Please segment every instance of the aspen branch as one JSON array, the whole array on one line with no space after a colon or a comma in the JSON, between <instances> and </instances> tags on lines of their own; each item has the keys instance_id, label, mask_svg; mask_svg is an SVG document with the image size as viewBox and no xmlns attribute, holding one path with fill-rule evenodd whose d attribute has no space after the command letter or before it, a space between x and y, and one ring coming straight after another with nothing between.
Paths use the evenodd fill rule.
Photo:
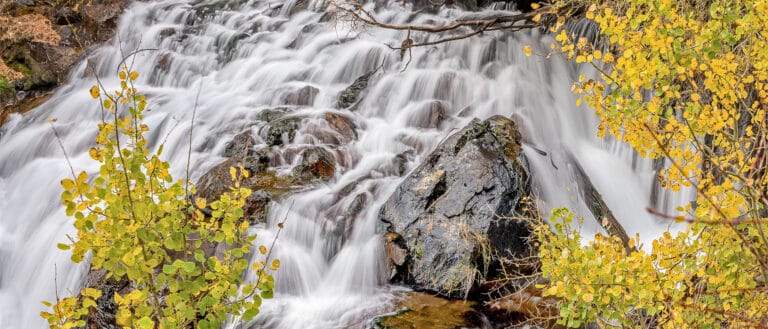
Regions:
<instances>
[{"instance_id":1,"label":"aspen branch","mask_svg":"<svg viewBox=\"0 0 768 329\"><path fill-rule=\"evenodd\" d=\"M513 31L548 26L561 15L569 15L578 11L579 5L572 2L558 8L553 5L545 5L528 12L510 15L496 15L483 18L463 20L459 19L450 24L434 26L389 24L378 20L372 12L364 8L362 4L356 1L335 2L331 0L331 6L335 8L338 17L347 21L390 30L409 31L409 35L400 46L388 46L394 50L406 50L413 47L428 46L469 38L481 34L486 31L507 30ZM435 34L439 33L459 31L467 28L471 30L453 36L431 41L416 43L410 37L411 31Z\"/></svg>"}]
</instances>

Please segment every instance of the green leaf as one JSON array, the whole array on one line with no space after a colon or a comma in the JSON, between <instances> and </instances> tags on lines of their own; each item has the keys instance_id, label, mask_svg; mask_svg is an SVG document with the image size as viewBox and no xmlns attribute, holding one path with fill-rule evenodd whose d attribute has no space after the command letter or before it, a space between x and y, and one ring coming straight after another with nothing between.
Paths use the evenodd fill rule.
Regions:
<instances>
[{"instance_id":1,"label":"green leaf","mask_svg":"<svg viewBox=\"0 0 768 329\"><path fill-rule=\"evenodd\" d=\"M197 250L194 252L194 256L195 260L201 263L204 263L205 261L205 253L201 250Z\"/></svg>"},{"instance_id":2,"label":"green leaf","mask_svg":"<svg viewBox=\"0 0 768 329\"><path fill-rule=\"evenodd\" d=\"M177 268L175 266L166 264L167 265L163 265L162 271L166 274L171 275L175 273L176 273Z\"/></svg>"},{"instance_id":3,"label":"green leaf","mask_svg":"<svg viewBox=\"0 0 768 329\"><path fill-rule=\"evenodd\" d=\"M139 320L135 322L136 328L141 329L153 329L154 327L154 321L153 321L147 316L140 318Z\"/></svg>"},{"instance_id":4,"label":"green leaf","mask_svg":"<svg viewBox=\"0 0 768 329\"><path fill-rule=\"evenodd\" d=\"M242 317L244 321L249 321L253 319L259 313L259 309L254 307L255 308L250 308L245 311L242 316Z\"/></svg>"},{"instance_id":5,"label":"green leaf","mask_svg":"<svg viewBox=\"0 0 768 329\"><path fill-rule=\"evenodd\" d=\"M196 264L193 262L183 262L181 267L184 272L189 273L194 273L197 268Z\"/></svg>"}]
</instances>

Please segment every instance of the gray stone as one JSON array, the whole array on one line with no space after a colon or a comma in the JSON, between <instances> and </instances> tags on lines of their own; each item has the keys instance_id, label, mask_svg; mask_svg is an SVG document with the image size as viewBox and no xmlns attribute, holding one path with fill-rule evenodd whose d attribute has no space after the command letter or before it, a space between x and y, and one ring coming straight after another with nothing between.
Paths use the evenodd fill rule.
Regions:
<instances>
[{"instance_id":1,"label":"gray stone","mask_svg":"<svg viewBox=\"0 0 768 329\"><path fill-rule=\"evenodd\" d=\"M280 100L280 104L287 105L305 106L309 106L313 104L316 96L319 92L318 88L311 86L307 85L302 87L288 92L282 95Z\"/></svg>"},{"instance_id":2,"label":"gray stone","mask_svg":"<svg viewBox=\"0 0 768 329\"><path fill-rule=\"evenodd\" d=\"M300 154L300 164L293 169L294 176L301 180L327 180L333 177L335 170L335 158L332 153L322 147L318 147L314 146L303 150Z\"/></svg>"},{"instance_id":3,"label":"gray stone","mask_svg":"<svg viewBox=\"0 0 768 329\"><path fill-rule=\"evenodd\" d=\"M272 194L263 190L258 190L252 192L246 200L243 208L244 212L244 218L248 220L252 224L266 223L269 211L269 204L272 199Z\"/></svg>"},{"instance_id":4,"label":"gray stone","mask_svg":"<svg viewBox=\"0 0 768 329\"><path fill-rule=\"evenodd\" d=\"M282 117L284 118L277 119L270 122L261 129L259 134L269 146L280 146L293 142L296 132L302 119L301 117Z\"/></svg>"},{"instance_id":5,"label":"gray stone","mask_svg":"<svg viewBox=\"0 0 768 329\"><path fill-rule=\"evenodd\" d=\"M367 87L371 78L377 70L374 70L363 75L357 78L353 83L343 90L339 96L337 104L338 108L344 109L352 107L360 98L361 94Z\"/></svg>"},{"instance_id":6,"label":"gray stone","mask_svg":"<svg viewBox=\"0 0 768 329\"><path fill-rule=\"evenodd\" d=\"M226 144L224 152L224 157L242 156L240 157L247 155L249 150L255 145L255 141L248 130L233 137L231 141Z\"/></svg>"},{"instance_id":7,"label":"gray stone","mask_svg":"<svg viewBox=\"0 0 768 329\"><path fill-rule=\"evenodd\" d=\"M448 117L447 109L445 103L440 101L430 101L414 111L413 117L408 121L411 126L422 128L438 128L443 121Z\"/></svg>"},{"instance_id":8,"label":"gray stone","mask_svg":"<svg viewBox=\"0 0 768 329\"><path fill-rule=\"evenodd\" d=\"M356 139L358 136L356 131L357 127L353 121L347 117L341 114L332 112L326 112L323 117L330 127L337 132L342 136L344 140L349 141Z\"/></svg>"},{"instance_id":9,"label":"gray stone","mask_svg":"<svg viewBox=\"0 0 768 329\"><path fill-rule=\"evenodd\" d=\"M520 150L519 135L512 120L501 116L496 116L482 122L475 120L440 144L401 184L382 208L380 217L387 232L385 241L392 279L411 285L414 289L431 291L452 298L464 297L478 287L483 278L488 279L501 269L500 258L516 259L532 255L532 248L528 242L531 234L529 225L512 218L522 198L527 195L529 188L528 176L524 157ZM406 250L407 256L403 257L402 250ZM491 257L492 253L500 257Z\"/></svg>"}]
</instances>

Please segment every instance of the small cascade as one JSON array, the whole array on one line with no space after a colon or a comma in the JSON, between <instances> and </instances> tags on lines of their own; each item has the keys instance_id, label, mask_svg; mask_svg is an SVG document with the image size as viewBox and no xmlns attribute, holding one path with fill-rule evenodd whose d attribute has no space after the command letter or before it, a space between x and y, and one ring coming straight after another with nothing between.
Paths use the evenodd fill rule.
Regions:
<instances>
[{"instance_id":1,"label":"small cascade","mask_svg":"<svg viewBox=\"0 0 768 329\"><path fill-rule=\"evenodd\" d=\"M651 205L670 213L691 196L685 193L667 194L654 184L656 168L651 161L637 157L626 145L594 136L598 121L587 108L575 106L570 84L581 74L595 76L592 70L557 58L525 57L522 48L527 45L544 54L555 39L538 30L511 33L498 31L448 44L414 49L404 55L387 47L403 41L406 31L363 29L331 20L324 1L202 0L164 0L135 3L123 13L114 43L100 47L88 56L106 89L117 89L116 68L133 50L146 49L126 59L140 75L136 88L147 96L149 111L145 116L152 148L164 143L163 158L171 163L174 177L184 178L192 113L196 107L191 159L192 182L222 160L226 143L241 132L248 132L270 157L270 166L280 174L294 173L304 151L318 147L333 156L334 166L329 178L315 181L272 202L267 223L253 228L258 244L271 245L279 222L287 222L276 243L274 254L283 264L276 274L276 297L264 303L260 315L249 324L232 321L230 328L365 328L373 316L391 311L399 288L386 284L383 243L377 233L378 211L409 170L413 169L447 136L473 119L501 114L517 120L542 210L566 206L585 218L584 231L600 231L581 196L573 168L576 161L632 236L637 233L648 240L668 228L668 223L649 216L644 208ZM99 113L87 90L95 83L93 72L82 62L50 100L23 116L14 114L0 130L0 328L46 328L38 313L45 308L40 302L76 292L83 284L88 265L70 263L68 253L55 247L75 232L60 203L60 179L69 175L68 161L76 171L96 172L99 168L87 155L96 133ZM383 21L395 24L440 24L465 14L458 9L442 9L432 14L416 13L396 2L368 6ZM362 76L369 76L359 98L349 108L339 108L339 95ZM291 123L292 134L266 134L276 118ZM340 135L328 118L345 117L354 132ZM59 146L47 118L56 118L55 127L67 156ZM497 3L487 10L513 10ZM262 260L256 251L253 262Z\"/></svg>"}]
</instances>

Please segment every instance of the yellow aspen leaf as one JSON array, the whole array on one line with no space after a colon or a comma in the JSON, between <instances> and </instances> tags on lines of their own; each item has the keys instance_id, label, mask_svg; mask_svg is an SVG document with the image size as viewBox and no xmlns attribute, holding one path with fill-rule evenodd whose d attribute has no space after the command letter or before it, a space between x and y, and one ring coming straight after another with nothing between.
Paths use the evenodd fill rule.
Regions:
<instances>
[{"instance_id":1,"label":"yellow aspen leaf","mask_svg":"<svg viewBox=\"0 0 768 329\"><path fill-rule=\"evenodd\" d=\"M229 169L229 173L231 178L233 181L236 180L236 171L235 167L230 167Z\"/></svg>"},{"instance_id":2,"label":"yellow aspen leaf","mask_svg":"<svg viewBox=\"0 0 768 329\"><path fill-rule=\"evenodd\" d=\"M532 55L532 51L530 45L525 45L527 46L524 46L523 50L525 55L527 56L531 56Z\"/></svg>"},{"instance_id":3,"label":"yellow aspen leaf","mask_svg":"<svg viewBox=\"0 0 768 329\"><path fill-rule=\"evenodd\" d=\"M66 190L71 190L75 188L75 183L73 180L69 179L62 179L61 182L62 187Z\"/></svg>"},{"instance_id":4,"label":"yellow aspen leaf","mask_svg":"<svg viewBox=\"0 0 768 329\"><path fill-rule=\"evenodd\" d=\"M140 74L136 71L132 71L131 73L130 71L129 77L131 81L132 79L132 81L137 79L139 75Z\"/></svg>"},{"instance_id":5,"label":"yellow aspen leaf","mask_svg":"<svg viewBox=\"0 0 768 329\"><path fill-rule=\"evenodd\" d=\"M538 3L531 3L530 5L532 10L533 8L534 10L540 8L540 4Z\"/></svg>"},{"instance_id":6,"label":"yellow aspen leaf","mask_svg":"<svg viewBox=\"0 0 768 329\"><path fill-rule=\"evenodd\" d=\"M267 253L267 248L265 246L261 245L260 247L259 245L259 252L264 255L268 254Z\"/></svg>"},{"instance_id":7,"label":"yellow aspen leaf","mask_svg":"<svg viewBox=\"0 0 768 329\"><path fill-rule=\"evenodd\" d=\"M692 95L690 96L693 101L698 102L700 99L700 97L698 93L692 93L694 94L690 94Z\"/></svg>"},{"instance_id":8,"label":"yellow aspen leaf","mask_svg":"<svg viewBox=\"0 0 768 329\"><path fill-rule=\"evenodd\" d=\"M100 90L98 86L95 85L91 87L89 91L90 91L90 93L91 97L95 99L99 97L100 93Z\"/></svg>"},{"instance_id":9,"label":"yellow aspen leaf","mask_svg":"<svg viewBox=\"0 0 768 329\"><path fill-rule=\"evenodd\" d=\"M102 294L102 291L98 289L92 288L86 288L81 291L81 293L84 297L85 296L95 299L99 298Z\"/></svg>"},{"instance_id":10,"label":"yellow aspen leaf","mask_svg":"<svg viewBox=\"0 0 768 329\"><path fill-rule=\"evenodd\" d=\"M125 80L127 76L125 71L120 71L118 75L121 80Z\"/></svg>"},{"instance_id":11,"label":"yellow aspen leaf","mask_svg":"<svg viewBox=\"0 0 768 329\"><path fill-rule=\"evenodd\" d=\"M199 198L197 198L195 199L195 203L198 208L202 209L206 207L206 199L197 197Z\"/></svg>"},{"instance_id":12,"label":"yellow aspen leaf","mask_svg":"<svg viewBox=\"0 0 768 329\"><path fill-rule=\"evenodd\" d=\"M270 270L275 270L279 269L280 265L280 261L276 259L274 260L273 260L271 265Z\"/></svg>"}]
</instances>

